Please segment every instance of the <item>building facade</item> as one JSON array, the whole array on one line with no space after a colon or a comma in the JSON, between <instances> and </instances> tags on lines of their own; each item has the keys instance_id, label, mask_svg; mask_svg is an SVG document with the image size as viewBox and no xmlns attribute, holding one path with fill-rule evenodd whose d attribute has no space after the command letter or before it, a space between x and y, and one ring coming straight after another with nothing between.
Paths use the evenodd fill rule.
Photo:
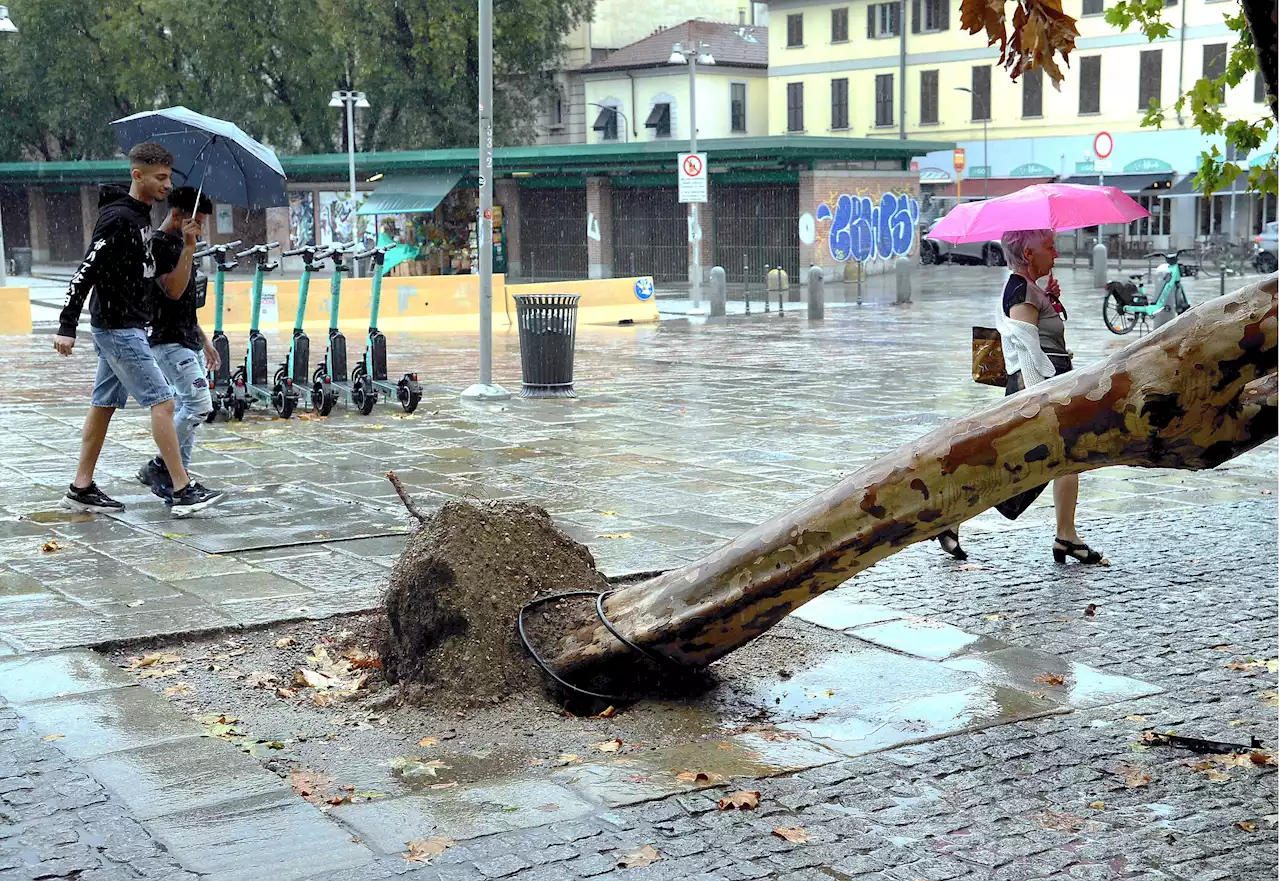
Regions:
<instances>
[{"instance_id":1,"label":"building facade","mask_svg":"<svg viewBox=\"0 0 1280 881\"><path fill-rule=\"evenodd\" d=\"M1077 18L1080 35L1059 89L1038 70L1012 81L983 35L970 35L960 30L958 3L936 0L814 2L810 0L770 0L769 133L862 138L932 138L956 142L967 153L958 195L952 153L939 151L918 160L926 199L935 212L956 200L998 195L1037 180L1103 181L1122 187L1151 210L1153 217L1128 231L1154 247L1185 246L1195 238L1220 233L1249 236L1275 215L1275 202L1228 191L1207 200L1179 183L1198 167L1201 150L1224 147L1224 139L1201 136L1189 114L1168 113L1163 129L1142 128L1141 121L1152 99L1167 108L1202 75L1216 76L1223 71L1234 36L1222 19L1236 7L1221 0L1166 0L1165 18L1173 26L1169 36L1151 43L1137 30L1121 33L1104 21L1105 0L1066 0L1064 12ZM1267 112L1260 75L1226 92L1223 110L1229 118L1253 118ZM1115 146L1108 162L1096 163L1093 140L1105 131Z\"/></svg>"}]
</instances>

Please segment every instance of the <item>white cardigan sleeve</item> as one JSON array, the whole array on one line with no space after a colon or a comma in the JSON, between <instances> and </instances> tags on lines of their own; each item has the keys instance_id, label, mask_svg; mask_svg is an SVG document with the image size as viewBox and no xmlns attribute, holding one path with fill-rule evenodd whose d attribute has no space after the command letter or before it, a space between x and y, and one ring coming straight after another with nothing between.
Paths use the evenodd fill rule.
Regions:
<instances>
[{"instance_id":1,"label":"white cardigan sleeve","mask_svg":"<svg viewBox=\"0 0 1280 881\"><path fill-rule=\"evenodd\" d=\"M1033 324L1001 316L997 328L1001 334L1002 348L1006 364L1006 371L1010 374L1021 370L1024 386L1028 388L1056 375L1054 366L1041 347L1038 328Z\"/></svg>"}]
</instances>

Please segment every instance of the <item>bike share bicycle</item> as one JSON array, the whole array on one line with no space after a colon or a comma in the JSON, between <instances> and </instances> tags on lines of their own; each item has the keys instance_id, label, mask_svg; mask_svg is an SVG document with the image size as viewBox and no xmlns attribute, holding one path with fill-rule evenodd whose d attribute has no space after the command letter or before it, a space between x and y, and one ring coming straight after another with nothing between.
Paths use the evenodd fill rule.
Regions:
<instances>
[{"instance_id":1,"label":"bike share bicycle","mask_svg":"<svg viewBox=\"0 0 1280 881\"><path fill-rule=\"evenodd\" d=\"M1111 332L1118 335L1128 334L1140 321L1143 327L1142 333L1149 331L1148 318L1156 317L1155 328L1165 323L1158 316L1171 306L1178 315L1191 308L1182 285L1182 268L1179 262L1179 255L1192 249L1183 249L1165 255L1155 254L1147 257L1164 257L1165 263L1156 269L1156 280L1161 283L1160 293L1155 302L1150 302L1143 283L1144 273L1129 273L1130 282L1110 281L1106 286L1103 303L1103 322Z\"/></svg>"},{"instance_id":2,"label":"bike share bicycle","mask_svg":"<svg viewBox=\"0 0 1280 881\"><path fill-rule=\"evenodd\" d=\"M266 274L279 267L279 263L269 259L269 252L279 247L279 241L255 246L235 255L239 258L254 257L255 269L251 291L251 306L249 340L244 361L232 375L230 408L235 420L242 420L246 411L256 403L271 406L281 418L289 418L301 397L290 376L286 376L272 385L268 385L268 365L267 342L259 327L263 288Z\"/></svg>"},{"instance_id":3,"label":"bike share bicycle","mask_svg":"<svg viewBox=\"0 0 1280 881\"><path fill-rule=\"evenodd\" d=\"M211 423L221 415L225 417L230 414L231 384L230 342L223 329L225 276L239 264L231 256L230 252L241 244L239 240L198 250L193 257L197 260L212 256L215 264L214 285L215 298L214 309L214 328L209 342L218 354L219 362L217 369L208 369L208 380L211 393L212 408L205 421Z\"/></svg>"}]
</instances>

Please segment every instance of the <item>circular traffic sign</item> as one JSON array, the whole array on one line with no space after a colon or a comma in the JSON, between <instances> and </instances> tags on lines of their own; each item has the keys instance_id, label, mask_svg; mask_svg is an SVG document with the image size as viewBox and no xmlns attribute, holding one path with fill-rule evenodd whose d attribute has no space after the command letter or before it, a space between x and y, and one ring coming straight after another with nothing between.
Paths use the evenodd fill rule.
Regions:
<instances>
[{"instance_id":1,"label":"circular traffic sign","mask_svg":"<svg viewBox=\"0 0 1280 881\"><path fill-rule=\"evenodd\" d=\"M700 175L702 170L702 160L696 155L688 155L684 161L684 170L687 176L692 177L696 177Z\"/></svg>"},{"instance_id":2,"label":"circular traffic sign","mask_svg":"<svg viewBox=\"0 0 1280 881\"><path fill-rule=\"evenodd\" d=\"M812 214L806 212L800 215L798 229L800 241L804 244L808 245L814 243L816 239L816 230L815 219Z\"/></svg>"},{"instance_id":3,"label":"circular traffic sign","mask_svg":"<svg viewBox=\"0 0 1280 881\"><path fill-rule=\"evenodd\" d=\"M635 282L634 289L636 298L641 301L647 301L653 298L654 294L654 286L651 277L641 277Z\"/></svg>"},{"instance_id":4,"label":"circular traffic sign","mask_svg":"<svg viewBox=\"0 0 1280 881\"><path fill-rule=\"evenodd\" d=\"M1114 145L1112 136L1107 131L1103 131L1096 134L1093 144L1093 148L1096 156L1101 159L1106 159L1111 155Z\"/></svg>"}]
</instances>

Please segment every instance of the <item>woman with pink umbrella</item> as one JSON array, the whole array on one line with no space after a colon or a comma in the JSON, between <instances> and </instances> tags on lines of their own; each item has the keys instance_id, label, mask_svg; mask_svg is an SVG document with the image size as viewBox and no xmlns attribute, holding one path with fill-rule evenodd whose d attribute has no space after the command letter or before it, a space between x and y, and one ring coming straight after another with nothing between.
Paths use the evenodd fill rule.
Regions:
<instances>
[{"instance_id":1,"label":"woman with pink umbrella","mask_svg":"<svg viewBox=\"0 0 1280 881\"><path fill-rule=\"evenodd\" d=\"M1071 370L1071 353L1064 338L1067 313L1060 300L1060 286L1051 273L1057 256L1054 232L1108 223L1128 222L1148 214L1137 203L1113 187L1095 187L1047 183L1026 188L1007 197L963 205L952 211L934 230L931 236L953 242L984 240L999 235L1010 274L1003 291L999 328L1008 377L1006 396ZM1051 553L1058 564L1070 558L1085 564L1105 563L1105 558L1080 538L1075 521L1079 484L1077 474L1055 479L1053 491L1057 530ZM1046 489L1043 484L995 506L1008 519L1016 519ZM937 536L942 549L957 559L967 559L956 530L948 529ZM1048 279L1042 288L1039 279Z\"/></svg>"}]
</instances>

